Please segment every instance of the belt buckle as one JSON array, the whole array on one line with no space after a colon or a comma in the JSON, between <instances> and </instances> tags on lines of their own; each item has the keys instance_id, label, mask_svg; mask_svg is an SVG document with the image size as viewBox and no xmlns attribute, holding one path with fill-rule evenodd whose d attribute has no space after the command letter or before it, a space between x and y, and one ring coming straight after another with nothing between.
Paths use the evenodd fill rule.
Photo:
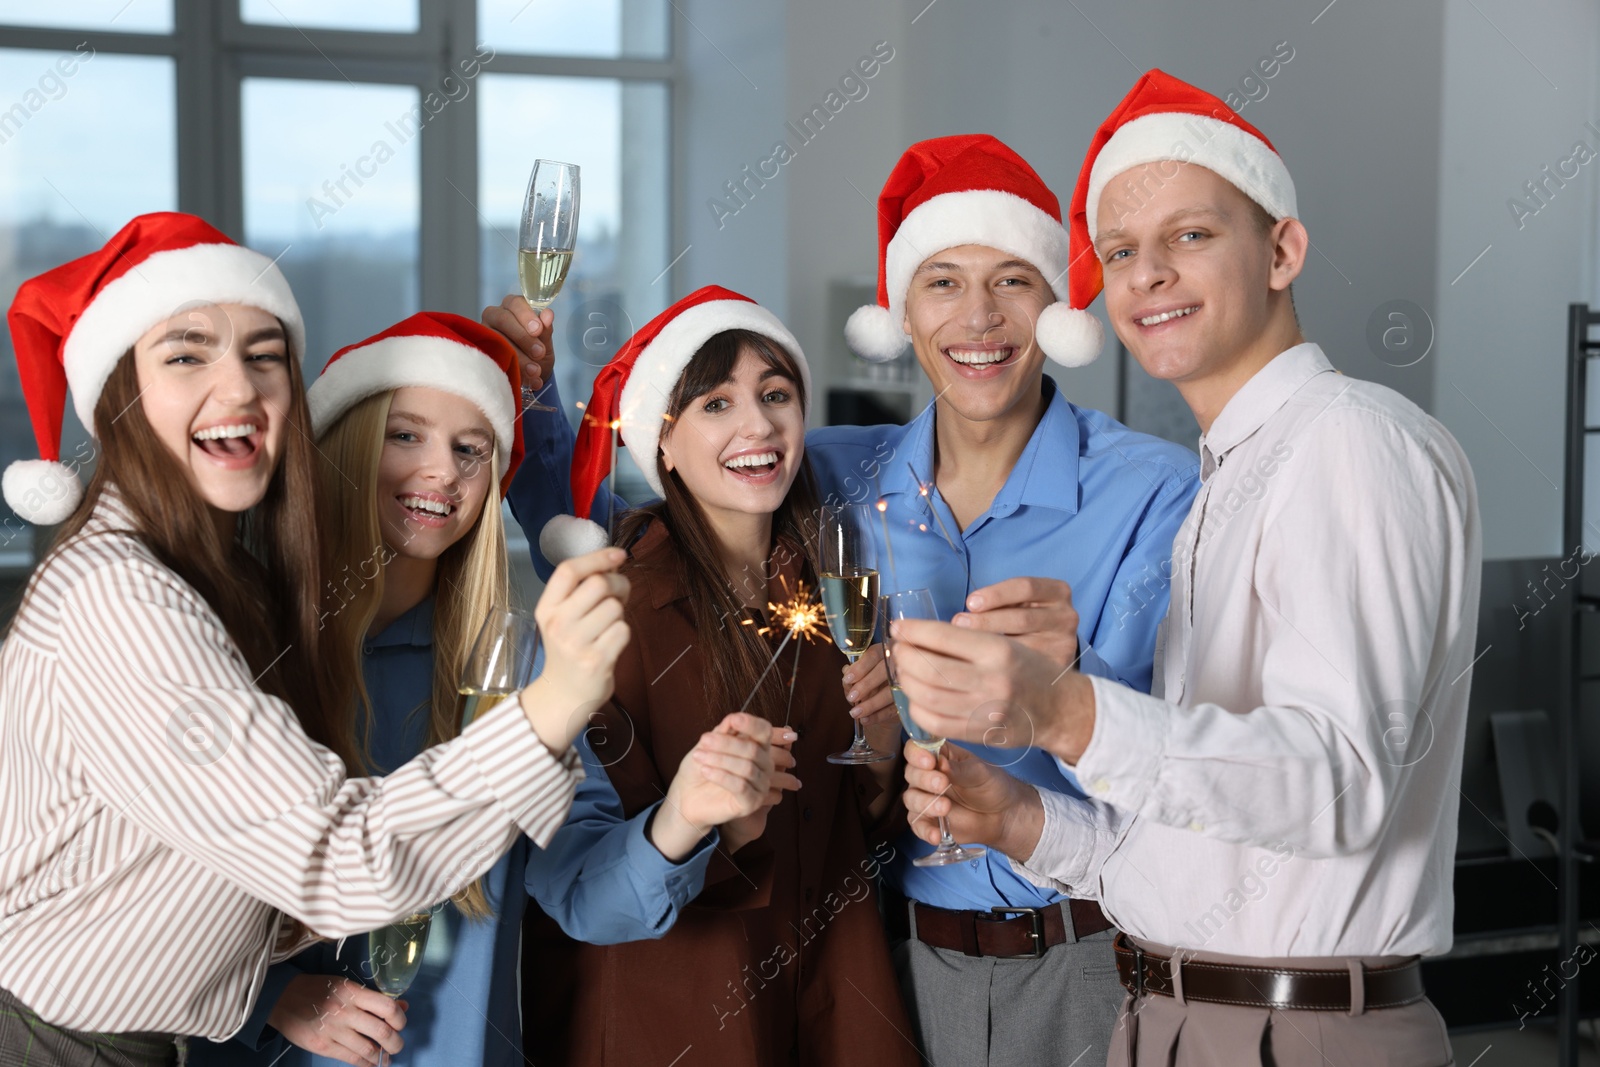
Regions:
<instances>
[{"instance_id":1,"label":"belt buckle","mask_svg":"<svg viewBox=\"0 0 1600 1067\"><path fill-rule=\"evenodd\" d=\"M1042 910L1037 907L1015 906L1002 906L989 909L991 913L1003 919L1016 914L1028 914L1031 923L1030 936L1033 943L1033 951L1030 953L1006 957L1015 959L1030 958L1037 959L1043 957L1047 951Z\"/></svg>"}]
</instances>

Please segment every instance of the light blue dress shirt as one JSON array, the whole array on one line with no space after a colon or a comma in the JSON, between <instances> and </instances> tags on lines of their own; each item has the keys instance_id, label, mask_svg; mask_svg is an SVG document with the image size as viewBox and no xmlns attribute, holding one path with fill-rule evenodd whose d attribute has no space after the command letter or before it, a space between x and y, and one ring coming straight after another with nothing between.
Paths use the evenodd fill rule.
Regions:
<instances>
[{"instance_id":1,"label":"light blue dress shirt","mask_svg":"<svg viewBox=\"0 0 1600 1067\"><path fill-rule=\"evenodd\" d=\"M1148 692L1157 628L1167 609L1173 539L1198 488L1198 457L1183 447L1129 429L1103 413L1070 404L1047 375L1042 385L1049 402L1038 426L990 507L961 531L933 483L936 403L905 426L826 426L807 433L807 451L825 501L875 504L881 497L895 558L893 568L879 546L882 590L928 587L943 619L962 611L968 592L1009 578L1029 575L1067 581L1079 616L1080 668ZM907 832L882 877L907 897L944 908L986 910L999 906L1043 906L1063 898L1016 875L1005 858L995 852L961 867L915 868L909 861L933 848ZM571 513L570 467L574 435L564 415L548 414L524 424L529 453L507 496L526 530L538 531L560 498ZM1082 796L1071 773L1041 749L967 747L1034 785ZM609 506L626 507L601 486L591 512L603 523Z\"/></svg>"}]
</instances>

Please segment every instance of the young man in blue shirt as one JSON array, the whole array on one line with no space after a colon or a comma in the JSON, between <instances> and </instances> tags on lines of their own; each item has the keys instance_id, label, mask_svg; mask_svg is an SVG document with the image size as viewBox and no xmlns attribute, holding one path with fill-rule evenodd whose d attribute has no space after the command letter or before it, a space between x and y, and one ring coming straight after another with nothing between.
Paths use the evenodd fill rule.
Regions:
<instances>
[{"instance_id":1,"label":"young man in blue shirt","mask_svg":"<svg viewBox=\"0 0 1600 1067\"><path fill-rule=\"evenodd\" d=\"M892 173L879 203L880 303L852 315L847 340L866 358L891 359L911 344L937 400L906 426L824 427L807 434L807 449L825 501L882 504L894 563L879 553L883 590L929 588L941 617L974 629L1015 636L1059 663L1148 690L1157 625L1166 611L1170 547L1197 486L1197 460L1184 448L1126 429L1105 414L1072 406L1043 372L1046 355L1070 366L1090 361L1099 349L1099 324L1067 305L1068 241L1056 199L1027 163L993 137L944 137L910 147ZM932 1062L1024 1067L1103 1057L1121 998L1107 921L1093 902L1070 900L1019 877L999 853L956 867L917 869L910 861L932 849L908 831L882 874L903 988L923 1052ZM571 438L564 419L547 416L550 434L529 438L528 459L507 497L527 529L538 529L552 512L551 478L566 484ZM971 750L1040 787L1081 796L1076 784L1044 751L971 745ZM857 715L879 716L890 703L876 654L844 674ZM528 353L545 355L532 312L515 296L484 316Z\"/></svg>"}]
</instances>

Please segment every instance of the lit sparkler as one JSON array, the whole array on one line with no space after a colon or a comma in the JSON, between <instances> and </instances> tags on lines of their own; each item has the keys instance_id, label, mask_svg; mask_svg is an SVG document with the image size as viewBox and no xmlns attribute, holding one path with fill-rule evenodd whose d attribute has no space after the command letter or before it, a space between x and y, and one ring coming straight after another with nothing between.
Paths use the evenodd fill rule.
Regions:
<instances>
[{"instance_id":1,"label":"lit sparkler","mask_svg":"<svg viewBox=\"0 0 1600 1067\"><path fill-rule=\"evenodd\" d=\"M804 640L831 640L826 625L824 607L813 596L804 581L798 583L796 595L782 604L769 602L768 609L774 624L758 628L757 633L764 635L782 627L786 634L738 711L743 712L749 707L764 680L789 642L798 635ZM797 648L795 672L798 668L798 652Z\"/></svg>"}]
</instances>

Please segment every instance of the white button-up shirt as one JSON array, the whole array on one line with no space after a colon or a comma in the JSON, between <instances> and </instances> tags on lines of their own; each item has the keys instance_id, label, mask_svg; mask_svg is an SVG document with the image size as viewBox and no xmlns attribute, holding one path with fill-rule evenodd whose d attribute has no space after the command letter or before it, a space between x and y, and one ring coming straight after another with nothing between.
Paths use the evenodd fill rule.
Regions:
<instances>
[{"instance_id":1,"label":"white button-up shirt","mask_svg":"<svg viewBox=\"0 0 1600 1067\"><path fill-rule=\"evenodd\" d=\"M1391 389L1338 375L1315 344L1301 344L1279 355L1234 395L1201 441L1203 486L1174 542L1171 605L1158 648L1154 696L1092 677L1097 713L1093 736L1076 769L1092 801L1046 793L1044 834L1023 873L1040 882L1099 899L1114 924L1135 936L1168 945L1245 956L1357 956L1443 953L1451 944L1459 785L1480 587L1480 529L1474 478L1461 448L1439 423Z\"/></svg>"}]
</instances>

